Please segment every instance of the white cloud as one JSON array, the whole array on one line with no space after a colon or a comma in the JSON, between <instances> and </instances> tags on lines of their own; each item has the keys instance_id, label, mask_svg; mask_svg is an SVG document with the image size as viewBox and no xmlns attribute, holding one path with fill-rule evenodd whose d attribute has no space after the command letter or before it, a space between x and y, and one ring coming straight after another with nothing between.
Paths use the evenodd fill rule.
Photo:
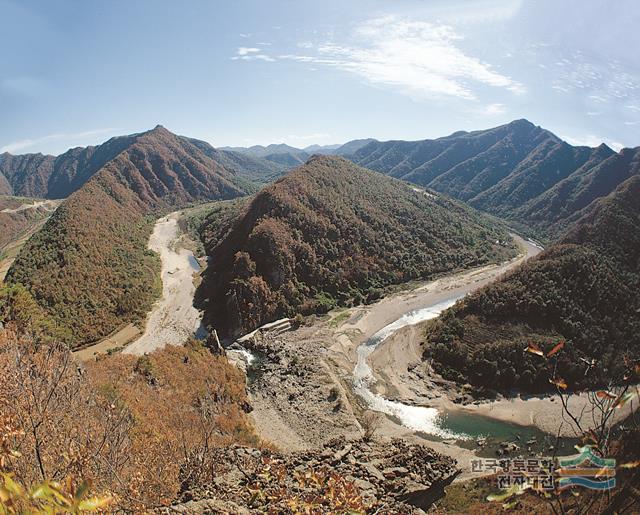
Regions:
<instances>
[{"instance_id":1,"label":"white cloud","mask_svg":"<svg viewBox=\"0 0 640 515\"><path fill-rule=\"evenodd\" d=\"M51 134L40 138L32 139L25 139L9 143L0 148L0 153L6 152L15 153L43 143L54 141L75 141L100 135L116 132L119 129L110 128L105 129L98 129L77 133L61 133Z\"/></svg>"},{"instance_id":2,"label":"white cloud","mask_svg":"<svg viewBox=\"0 0 640 515\"><path fill-rule=\"evenodd\" d=\"M239 56L243 56L255 53L259 53L261 49L257 48L245 47L239 47L237 50L237 55Z\"/></svg>"},{"instance_id":3,"label":"white cloud","mask_svg":"<svg viewBox=\"0 0 640 515\"><path fill-rule=\"evenodd\" d=\"M488 64L465 54L456 44L462 37L449 26L402 19L392 16L370 20L356 27L354 34L356 45L344 45L326 44L319 47L316 56L283 56L290 58L330 66L356 74L371 83L395 87L414 97L441 97L452 96L465 99L476 99L471 84L476 83L505 89L518 93L523 92L525 88L521 84L495 70Z\"/></svg>"},{"instance_id":4,"label":"white cloud","mask_svg":"<svg viewBox=\"0 0 640 515\"><path fill-rule=\"evenodd\" d=\"M588 134L582 136L574 137L563 135L563 139L572 145L577 146L581 146L596 147L604 142L611 148L616 151L618 151L624 147L624 144L616 141L606 141L606 139L592 134Z\"/></svg>"},{"instance_id":5,"label":"white cloud","mask_svg":"<svg viewBox=\"0 0 640 515\"><path fill-rule=\"evenodd\" d=\"M232 60L243 60L248 61L259 60L271 62L275 61L275 59L263 53L261 49L253 47L237 47L236 55L231 57Z\"/></svg>"},{"instance_id":6,"label":"white cloud","mask_svg":"<svg viewBox=\"0 0 640 515\"><path fill-rule=\"evenodd\" d=\"M295 54L279 55L278 59L291 60L333 67L359 76L372 84L390 86L415 98L454 97L469 100L476 100L475 86L479 85L505 89L520 94L526 90L522 84L498 72L489 64L467 54L459 48L458 42L464 38L448 25L409 20L391 16L369 20L355 27L352 35L353 43L341 45L330 41L316 46L313 54L303 55ZM265 60L276 60L262 53L238 54L232 59L255 60L260 55ZM303 41L298 47L310 49L314 46Z\"/></svg>"},{"instance_id":7,"label":"white cloud","mask_svg":"<svg viewBox=\"0 0 640 515\"><path fill-rule=\"evenodd\" d=\"M504 104L498 103L494 103L487 106L486 106L484 110L484 114L489 115L498 115L505 114L506 112L506 107Z\"/></svg>"},{"instance_id":8,"label":"white cloud","mask_svg":"<svg viewBox=\"0 0 640 515\"><path fill-rule=\"evenodd\" d=\"M575 51L555 64L559 67L557 75L552 86L558 92L572 94L582 92L588 101L602 104L617 103L622 100L633 101L640 96L640 77L635 70L625 66L614 60L601 60L597 56L587 55L579 51Z\"/></svg>"}]
</instances>

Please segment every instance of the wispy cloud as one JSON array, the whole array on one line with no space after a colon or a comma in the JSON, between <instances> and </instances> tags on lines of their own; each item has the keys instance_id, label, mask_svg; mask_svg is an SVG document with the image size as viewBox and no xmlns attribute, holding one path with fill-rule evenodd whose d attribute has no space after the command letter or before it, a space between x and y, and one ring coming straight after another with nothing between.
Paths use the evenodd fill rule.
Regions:
<instances>
[{"instance_id":1,"label":"wispy cloud","mask_svg":"<svg viewBox=\"0 0 640 515\"><path fill-rule=\"evenodd\" d=\"M585 93L587 99L600 104L625 100L636 100L640 94L640 76L637 71L624 66L615 60L609 61L602 61L593 56L588 56L580 51L575 51L570 55L561 59L555 63L557 75L552 87L557 91L563 93L570 93L581 92Z\"/></svg>"},{"instance_id":2,"label":"wispy cloud","mask_svg":"<svg viewBox=\"0 0 640 515\"><path fill-rule=\"evenodd\" d=\"M355 27L349 44L336 44L330 41L315 45L305 42L298 46L308 51L303 54L288 54L275 57L256 53L249 55L236 54L233 58L249 60L264 56L273 59L293 60L336 68L357 75L372 84L392 87L415 98L454 97L472 101L478 97L474 89L479 85L505 89L520 94L526 90L521 83L495 70L491 65L465 53L457 44L464 38L450 26L419 21L413 21L393 16L387 16L370 20Z\"/></svg>"},{"instance_id":3,"label":"wispy cloud","mask_svg":"<svg viewBox=\"0 0 640 515\"><path fill-rule=\"evenodd\" d=\"M230 58L233 60L243 60L247 61L256 60L260 60L264 61L271 62L275 61L275 59L263 53L260 48L250 47L238 47L235 55Z\"/></svg>"},{"instance_id":4,"label":"wispy cloud","mask_svg":"<svg viewBox=\"0 0 640 515\"><path fill-rule=\"evenodd\" d=\"M51 134L43 137L32 139L25 139L9 143L1 147L0 148L0 153L6 152L13 153L19 152L23 150L31 148L35 146L54 141L67 141L72 142L92 137L116 132L119 129L111 128L106 128L104 129L98 129L77 133L61 133Z\"/></svg>"},{"instance_id":5,"label":"wispy cloud","mask_svg":"<svg viewBox=\"0 0 640 515\"><path fill-rule=\"evenodd\" d=\"M498 103L495 103L487 105L483 111L484 114L491 116L499 115L507 113L506 112L506 107L504 104Z\"/></svg>"}]
</instances>

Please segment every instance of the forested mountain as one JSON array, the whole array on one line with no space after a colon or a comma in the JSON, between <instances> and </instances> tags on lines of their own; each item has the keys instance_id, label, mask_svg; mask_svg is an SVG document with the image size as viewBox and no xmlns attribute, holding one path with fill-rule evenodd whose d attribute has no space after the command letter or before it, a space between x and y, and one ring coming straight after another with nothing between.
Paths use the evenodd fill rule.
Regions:
<instances>
[{"instance_id":1,"label":"forested mountain","mask_svg":"<svg viewBox=\"0 0 640 515\"><path fill-rule=\"evenodd\" d=\"M636 175L621 183L613 193L589 206L558 243L525 264L505 278L471 295L446 312L428 331L426 339L426 355L433 358L437 369L448 377L495 389L507 390L513 387L537 391L550 388L549 374L539 357L524 351L532 341L546 352L560 340L567 342L558 359L557 374L575 388L607 383L619 375L626 357L637 359L640 355L640 211L640 176ZM593 359L597 366L589 367Z\"/></svg>"},{"instance_id":2,"label":"forested mountain","mask_svg":"<svg viewBox=\"0 0 640 515\"><path fill-rule=\"evenodd\" d=\"M57 199L65 198L84 184L92 175L131 143L131 136L124 136L111 139L97 147L92 146L84 148L79 147L71 149L57 157L49 155L37 154L13 155L6 153L0 155L0 170L7 178L11 186L11 194L22 196Z\"/></svg>"},{"instance_id":3,"label":"forested mountain","mask_svg":"<svg viewBox=\"0 0 640 515\"><path fill-rule=\"evenodd\" d=\"M309 162L263 190L236 216L224 216L230 226L214 229L205 223L205 238L214 238L218 245L205 244L216 267L209 268L198 295L206 301L208 319L220 332L237 334L282 316L326 311L338 304L347 305L377 298L385 286L503 259L516 253L506 233L471 210L444 198L418 191L403 183L357 166L340 157L314 156Z\"/></svg>"},{"instance_id":4,"label":"forested mountain","mask_svg":"<svg viewBox=\"0 0 640 515\"><path fill-rule=\"evenodd\" d=\"M608 195L625 179L638 172L637 164L630 166L637 150L624 149L619 155L605 145L596 148L573 147L549 132L525 120L518 120L493 129L470 132L458 132L443 138L413 142L405 141L371 142L348 157L359 165L439 191L462 200L479 209L534 229L542 237L552 239L559 236L568 221L580 210L598 198Z\"/></svg>"},{"instance_id":5,"label":"forested mountain","mask_svg":"<svg viewBox=\"0 0 640 515\"><path fill-rule=\"evenodd\" d=\"M259 189L258 185L273 181L283 173L286 168L279 164L260 157L229 150L217 149L208 143L197 139L188 138L188 141L196 146L206 155L215 161L229 171L236 174L239 178L256 184L255 189Z\"/></svg>"},{"instance_id":6,"label":"forested mountain","mask_svg":"<svg viewBox=\"0 0 640 515\"><path fill-rule=\"evenodd\" d=\"M370 137L365 139L360 139L352 140L344 144L331 153L335 155L345 156L350 155L354 153L368 144L374 142L378 141Z\"/></svg>"},{"instance_id":7,"label":"forested mountain","mask_svg":"<svg viewBox=\"0 0 640 515\"><path fill-rule=\"evenodd\" d=\"M342 146L339 144L321 145L317 144L313 144L303 148L304 151L310 154L316 153L321 154L330 154Z\"/></svg>"},{"instance_id":8,"label":"forested mountain","mask_svg":"<svg viewBox=\"0 0 640 515\"><path fill-rule=\"evenodd\" d=\"M156 214L198 201L233 198L244 195L245 191L234 182L236 178L184 138L178 137L160 126L150 131L129 137L130 144L98 171L60 206L41 231L32 237L21 251L7 276L8 283L20 283L26 286L37 302L67 333L67 342L74 346L94 341L106 335L123 323L141 321L159 292L157 257L146 248Z\"/></svg>"},{"instance_id":9,"label":"forested mountain","mask_svg":"<svg viewBox=\"0 0 640 515\"><path fill-rule=\"evenodd\" d=\"M59 156L37 154L13 155L6 153L0 154L0 195L13 195L55 199L65 198L78 189L108 162L129 147L141 135L135 134L111 138L100 146L79 147L71 149ZM281 174L283 167L266 160L236 153L217 150L207 143L202 141L180 137L196 147L210 159L214 161L217 167L225 168L230 180L243 189L250 188L250 182L264 183Z\"/></svg>"},{"instance_id":10,"label":"forested mountain","mask_svg":"<svg viewBox=\"0 0 640 515\"><path fill-rule=\"evenodd\" d=\"M283 144L271 144L266 146L260 145L256 145L249 147L222 147L219 149L226 151L233 151L256 157L260 157L264 158L270 155L277 154L305 154L304 150L281 143Z\"/></svg>"}]
</instances>

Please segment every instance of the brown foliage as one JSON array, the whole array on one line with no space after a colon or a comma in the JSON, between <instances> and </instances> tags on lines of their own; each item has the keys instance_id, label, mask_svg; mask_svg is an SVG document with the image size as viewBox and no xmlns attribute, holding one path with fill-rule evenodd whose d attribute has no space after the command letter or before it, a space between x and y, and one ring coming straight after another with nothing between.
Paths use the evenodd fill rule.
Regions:
<instances>
[{"instance_id":1,"label":"brown foliage","mask_svg":"<svg viewBox=\"0 0 640 515\"><path fill-rule=\"evenodd\" d=\"M255 444L256 440L243 410L247 404L243 375L223 357L213 355L199 344L191 343L184 347L170 347L141 358L120 355L106 358L83 369L63 346L54 344L38 346L18 339L13 332L5 331L0 338L0 410L3 420L0 443L2 449L15 449L21 453L20 459L6 453L2 455L4 469L13 472L18 480L24 484L74 477L92 481L97 490L113 492L119 505L132 508L150 507L168 503L175 498L185 477L194 474L194 468L215 447L232 443Z\"/></svg>"},{"instance_id":2,"label":"brown foliage","mask_svg":"<svg viewBox=\"0 0 640 515\"><path fill-rule=\"evenodd\" d=\"M7 282L24 284L38 302L61 327L68 329L68 345L76 347L97 341L124 324L142 321L160 290L158 278L159 261L156 255L146 248L157 213L196 201L238 197L245 192L232 182L233 176L187 141L160 127L151 131L125 139L127 144L77 191L64 202L39 233L29 240L18 256L7 276Z\"/></svg>"},{"instance_id":3,"label":"brown foliage","mask_svg":"<svg viewBox=\"0 0 640 515\"><path fill-rule=\"evenodd\" d=\"M313 157L308 163L262 191L235 217L227 216L223 225L204 221L201 232L206 250L217 265L209 270L199 292L200 297L209 299L209 321L222 333L238 334L280 317L327 311L337 305L354 305L379 297L381 288L414 279L423 279L456 269L466 268L501 259L513 254L513 249L497 242L509 239L503 231L471 211L447 199L414 191L405 184L361 168L340 157Z\"/></svg>"}]
</instances>

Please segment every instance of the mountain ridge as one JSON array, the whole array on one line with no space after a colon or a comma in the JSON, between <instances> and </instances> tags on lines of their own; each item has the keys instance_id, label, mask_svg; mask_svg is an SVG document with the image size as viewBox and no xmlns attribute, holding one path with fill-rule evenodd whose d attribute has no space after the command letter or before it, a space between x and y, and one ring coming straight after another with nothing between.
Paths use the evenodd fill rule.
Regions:
<instances>
[{"instance_id":1,"label":"mountain ridge","mask_svg":"<svg viewBox=\"0 0 640 515\"><path fill-rule=\"evenodd\" d=\"M426 331L425 356L434 360L436 369L446 377L491 389L507 391L515 387L527 391L544 391L549 389L548 372L535 357L525 351L531 341L544 348L560 340L566 343L555 372L574 388L591 388L622 380L625 356L632 361L640 356L640 320L637 315L640 308L640 232L640 175L633 175L620 184L613 192L589 205L578 220L568 228L558 242L502 279L472 294L449 310ZM584 363L593 360L599 364L594 369L585 371Z\"/></svg>"},{"instance_id":2,"label":"mountain ridge","mask_svg":"<svg viewBox=\"0 0 640 515\"><path fill-rule=\"evenodd\" d=\"M74 147L57 156L38 153L32 154L13 155L6 152L0 155L0 194L55 199L65 198L78 189L108 162L138 139L153 131L165 129L160 124L153 129L133 134L113 137L98 146ZM258 158L233 154L215 149L206 142L180 136L189 141L220 166L227 168L229 173L238 177L237 181L245 188L249 182L264 182L281 173L282 168L269 161Z\"/></svg>"},{"instance_id":3,"label":"mountain ridge","mask_svg":"<svg viewBox=\"0 0 640 515\"><path fill-rule=\"evenodd\" d=\"M171 133L162 127L134 135L126 148L92 175L90 179L64 201L39 232L28 240L7 274L7 283L24 285L38 304L65 334L65 341L73 348L97 341L125 323L142 323L159 292L159 259L146 248L155 220L160 214L204 200L229 199L245 195L245 191L235 184L228 172L186 139Z\"/></svg>"},{"instance_id":4,"label":"mountain ridge","mask_svg":"<svg viewBox=\"0 0 640 515\"><path fill-rule=\"evenodd\" d=\"M469 132L459 131L441 138L409 142L398 140L369 143L347 157L357 164L449 195L493 215L504 218L547 239L557 238L568 219L579 209L614 190L621 181L614 181L604 187L587 191L585 179L600 167L610 166L618 154L603 144L596 148L571 146L552 133L524 119L520 119L494 128ZM581 195L588 203L562 213L555 207L564 195L577 197Z\"/></svg>"}]
</instances>

